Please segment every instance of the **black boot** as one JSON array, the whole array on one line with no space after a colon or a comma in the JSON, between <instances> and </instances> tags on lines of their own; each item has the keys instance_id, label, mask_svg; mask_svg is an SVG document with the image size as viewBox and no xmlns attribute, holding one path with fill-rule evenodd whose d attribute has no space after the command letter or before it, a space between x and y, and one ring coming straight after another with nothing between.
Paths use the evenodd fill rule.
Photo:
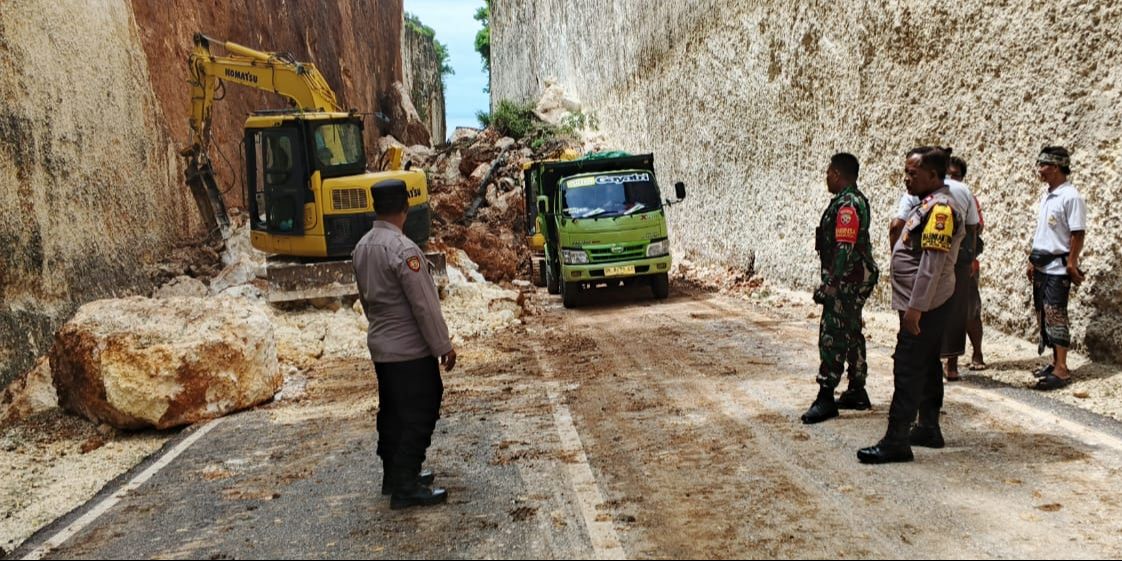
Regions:
<instances>
[{"instance_id":1,"label":"black boot","mask_svg":"<svg viewBox=\"0 0 1122 561\"><path fill-rule=\"evenodd\" d=\"M938 425L928 426L917 424L911 428L910 439L910 445L938 449L945 447L945 442Z\"/></svg>"},{"instance_id":2,"label":"black boot","mask_svg":"<svg viewBox=\"0 0 1122 561\"><path fill-rule=\"evenodd\" d=\"M405 470L395 469L393 473L394 481L394 487L391 495L390 508L396 510L416 506L428 506L442 503L447 500L447 493L445 489L439 488L434 488L421 484L416 470Z\"/></svg>"},{"instance_id":3,"label":"black boot","mask_svg":"<svg viewBox=\"0 0 1122 561\"><path fill-rule=\"evenodd\" d=\"M392 466L384 463L384 471L381 489L381 495L386 496L391 495L393 488L393 471ZM422 485L431 486L435 477L433 471L429 469L423 469L418 476L418 483Z\"/></svg>"},{"instance_id":4,"label":"black boot","mask_svg":"<svg viewBox=\"0 0 1122 561\"><path fill-rule=\"evenodd\" d=\"M868 395L866 391L863 387L850 387L840 395L835 402L837 409L858 410L866 410L871 409L871 403Z\"/></svg>"},{"instance_id":5,"label":"black boot","mask_svg":"<svg viewBox=\"0 0 1122 561\"><path fill-rule=\"evenodd\" d=\"M857 458L861 463L872 464L877 464L899 462L909 462L914 460L914 456L909 444L910 424L897 421L890 419L888 430L884 438L874 446L861 449L857 452Z\"/></svg>"},{"instance_id":6,"label":"black boot","mask_svg":"<svg viewBox=\"0 0 1122 561\"><path fill-rule=\"evenodd\" d=\"M832 388L820 387L819 393L815 401L805 413L801 417L803 424L813 424L825 421L838 416L838 409L835 403Z\"/></svg>"}]
</instances>

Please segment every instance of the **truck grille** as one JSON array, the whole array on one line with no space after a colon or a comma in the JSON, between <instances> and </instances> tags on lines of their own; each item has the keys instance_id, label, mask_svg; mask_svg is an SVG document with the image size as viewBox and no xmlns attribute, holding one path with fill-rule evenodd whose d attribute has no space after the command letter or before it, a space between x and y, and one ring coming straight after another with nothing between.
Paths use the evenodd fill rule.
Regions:
<instances>
[{"instance_id":1,"label":"truck grille","mask_svg":"<svg viewBox=\"0 0 1122 561\"><path fill-rule=\"evenodd\" d=\"M361 210L367 208L367 192L363 189L341 189L332 191L332 205L335 210Z\"/></svg>"},{"instance_id":2,"label":"truck grille","mask_svg":"<svg viewBox=\"0 0 1122 561\"><path fill-rule=\"evenodd\" d=\"M645 258L647 242L618 244L603 246L585 246L584 249L588 252L589 258L591 263L606 263L626 261Z\"/></svg>"}]
</instances>

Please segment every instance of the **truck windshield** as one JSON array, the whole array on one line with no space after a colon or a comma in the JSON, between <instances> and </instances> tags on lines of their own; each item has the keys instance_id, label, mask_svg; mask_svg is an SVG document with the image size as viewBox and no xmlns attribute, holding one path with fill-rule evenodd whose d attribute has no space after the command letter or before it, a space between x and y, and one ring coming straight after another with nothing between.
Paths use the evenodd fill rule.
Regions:
<instances>
[{"instance_id":1,"label":"truck windshield","mask_svg":"<svg viewBox=\"0 0 1122 561\"><path fill-rule=\"evenodd\" d=\"M316 158L321 168L352 165L363 161L364 155L361 127L354 123L345 122L325 124L316 128L314 136L314 145L316 152Z\"/></svg>"},{"instance_id":2,"label":"truck windshield","mask_svg":"<svg viewBox=\"0 0 1122 561\"><path fill-rule=\"evenodd\" d=\"M563 212L573 218L585 218L623 216L655 210L661 207L659 191L652 174L648 172L627 172L574 178L565 182L563 188Z\"/></svg>"}]
</instances>

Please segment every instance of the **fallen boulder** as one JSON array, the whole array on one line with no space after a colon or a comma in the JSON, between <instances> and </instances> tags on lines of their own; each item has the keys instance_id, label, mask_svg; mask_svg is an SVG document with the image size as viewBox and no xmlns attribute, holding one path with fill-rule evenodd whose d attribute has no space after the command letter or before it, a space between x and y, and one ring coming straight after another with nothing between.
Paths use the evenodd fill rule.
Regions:
<instances>
[{"instance_id":1,"label":"fallen boulder","mask_svg":"<svg viewBox=\"0 0 1122 561\"><path fill-rule=\"evenodd\" d=\"M0 425L24 419L36 413L57 407L58 403L56 393L51 381L50 365L45 357L39 359L31 370L17 378L0 393Z\"/></svg>"},{"instance_id":2,"label":"fallen boulder","mask_svg":"<svg viewBox=\"0 0 1122 561\"><path fill-rule=\"evenodd\" d=\"M122 429L169 428L215 418L270 400L283 385L272 324L266 313L252 303L232 298L182 298L152 299L135 297L91 302L81 307L73 319L58 331L50 355L50 367L60 406L89 420Z\"/></svg>"}]
</instances>

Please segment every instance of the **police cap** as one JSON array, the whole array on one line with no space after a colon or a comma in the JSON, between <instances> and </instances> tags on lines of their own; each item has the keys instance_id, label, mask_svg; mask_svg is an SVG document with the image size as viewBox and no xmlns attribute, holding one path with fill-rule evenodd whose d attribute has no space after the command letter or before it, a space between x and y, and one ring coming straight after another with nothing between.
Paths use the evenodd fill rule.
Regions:
<instances>
[{"instance_id":1,"label":"police cap","mask_svg":"<svg viewBox=\"0 0 1122 561\"><path fill-rule=\"evenodd\" d=\"M404 181L395 179L380 181L371 188L372 196L375 212L381 214L399 214L405 212L408 207L408 194L407 187Z\"/></svg>"}]
</instances>

